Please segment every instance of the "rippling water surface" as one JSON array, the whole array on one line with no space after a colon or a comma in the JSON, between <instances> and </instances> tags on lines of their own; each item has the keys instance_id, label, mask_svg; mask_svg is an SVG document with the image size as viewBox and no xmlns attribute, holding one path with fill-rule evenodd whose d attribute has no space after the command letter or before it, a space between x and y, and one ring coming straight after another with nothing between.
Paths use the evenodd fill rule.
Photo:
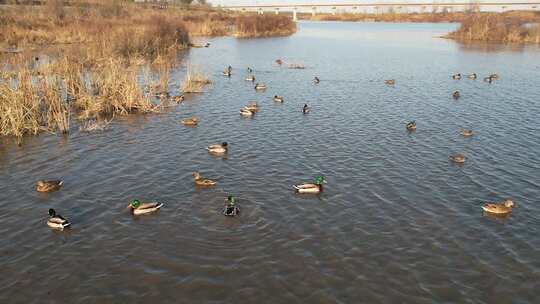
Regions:
<instances>
[{"instance_id":1,"label":"rippling water surface","mask_svg":"<svg viewBox=\"0 0 540 304\"><path fill-rule=\"evenodd\" d=\"M133 116L115 121L108 131L86 135L75 130L67 137L47 135L25 139L20 147L5 139L0 147L0 303L125 303L129 302L226 303L540 303L540 207L538 198L540 179L540 131L539 48L496 45L463 45L437 37L455 28L451 24L300 23L298 34L284 38L246 40L215 38L210 48L194 49L184 55L185 62L199 65L214 81L207 93L190 98L174 109L161 115ZM482 214L480 207L485 200L515 199L517 206L509 218L494 218ZM132 198L163 201L165 205L159 213L137 218L130 216L125 207ZM295 195L291 186L323 173L329 182L321 196ZM50 206L73 221L73 229L54 233L45 224ZM61 191L44 195L34 191L35 181L42 178L62 178L66 182ZM223 201L227 194L237 195L243 212L239 218L226 218L220 214ZM451 73L501 74L501 79L490 85L480 80L451 80ZM190 174L195 170L220 182L217 188L196 190ZM212 157L204 151L207 145L226 141L231 145L227 158ZM254 99L263 107L253 119L242 119L237 110ZM269 90L258 92L244 79L248 65ZM306 70L291 70L275 66L274 59L306 64ZM447 157L452 153L463 153L468 159L463 167L450 164ZM202 120L197 128L186 128L178 121L194 114ZM172 91L177 92L184 65L174 72ZM418 131L409 135L404 126L408 120L417 120ZM478 134L470 139L459 136L459 128L471 128ZM231 64L234 74L230 79L220 76L220 70ZM313 107L312 113L302 116L301 107L306 102ZM275 104L271 98L276 94L285 96L284 104ZM453 90L460 90L462 98L455 102L451 97ZM384 79L396 78L395 88L384 85ZM317 86L311 82L315 74L322 79Z\"/></svg>"}]
</instances>

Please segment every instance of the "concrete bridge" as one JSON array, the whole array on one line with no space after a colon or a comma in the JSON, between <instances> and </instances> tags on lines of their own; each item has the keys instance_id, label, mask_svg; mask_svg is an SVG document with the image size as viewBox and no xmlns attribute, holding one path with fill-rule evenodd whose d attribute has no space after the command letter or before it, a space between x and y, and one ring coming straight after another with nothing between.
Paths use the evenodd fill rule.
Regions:
<instances>
[{"instance_id":1,"label":"concrete bridge","mask_svg":"<svg viewBox=\"0 0 540 304\"><path fill-rule=\"evenodd\" d=\"M476 1L471 2L463 1L442 0L441 2L369 2L341 4L265 4L243 5L226 5L221 7L227 9L256 12L261 15L268 11L277 14L281 12L291 12L294 20L298 20L297 13L311 13L313 17L319 12L329 12L334 15L338 13L360 13L361 9L365 13L372 13L379 14L390 10L396 13L419 12L435 11L442 9L449 11L463 11L467 10L488 11L523 10L540 10L540 1L536 0L529 1L503 2L492 1L488 2Z\"/></svg>"}]
</instances>

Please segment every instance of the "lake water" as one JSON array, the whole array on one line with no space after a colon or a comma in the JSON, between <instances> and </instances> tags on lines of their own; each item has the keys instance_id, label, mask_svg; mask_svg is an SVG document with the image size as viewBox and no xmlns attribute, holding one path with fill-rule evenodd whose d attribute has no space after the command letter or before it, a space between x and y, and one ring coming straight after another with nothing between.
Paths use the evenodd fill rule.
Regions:
<instances>
[{"instance_id":1,"label":"lake water","mask_svg":"<svg viewBox=\"0 0 540 304\"><path fill-rule=\"evenodd\" d=\"M540 89L540 49L534 46L464 45L437 37L455 28L456 24L300 23L297 35L281 38L242 40L215 37L210 48L193 49L184 54L183 62L200 66L214 82L205 94L188 98L184 103L164 114L119 118L105 132L86 134L74 129L68 137L45 134L24 139L21 147L4 138L0 147L0 303L301 303L540 303ZM162 201L165 205L157 214L133 218L124 207L134 198ZM507 219L485 216L480 207L486 201L496 201L511 197L518 205ZM318 196L295 195L292 186L321 174L328 180L324 193ZM74 223L72 229L57 233L46 227L47 211L51 206ZM61 178L66 182L60 191L48 194L34 192L36 180ZM220 214L226 195L235 194L243 213L231 219ZM191 174L195 170L219 182L216 188L195 190ZM227 141L231 148L226 159L207 154L206 145ZM253 119L240 118L239 108L255 99L262 107ZM269 88L257 93L245 79L247 66L253 68L255 76ZM305 70L281 69L273 62L280 57L287 63L304 63ZM171 91L176 94L186 64L173 71ZM194 114L202 120L196 128L184 127L179 121ZM478 73L479 80L451 80L452 73ZM462 167L447 161L452 153L462 153L468 158ZM477 133L473 138L460 137L459 128L471 128ZM490 85L480 77L497 72L501 78ZM404 123L416 119L418 131L408 134ZM234 68L231 79L219 75L228 64ZM300 113L304 102L313 106L310 115ZM274 94L285 96L283 105L271 101ZM450 95L460 89L462 98L455 102ZM397 79L394 87L385 86L384 79ZM314 75L322 80L317 86L312 83Z\"/></svg>"}]
</instances>

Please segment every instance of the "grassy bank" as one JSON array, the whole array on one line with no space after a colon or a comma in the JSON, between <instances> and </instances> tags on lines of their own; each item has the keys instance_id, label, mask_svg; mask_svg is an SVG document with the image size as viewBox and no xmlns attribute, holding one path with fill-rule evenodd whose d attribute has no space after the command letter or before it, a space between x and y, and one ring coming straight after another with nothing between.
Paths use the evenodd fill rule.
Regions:
<instances>
[{"instance_id":1,"label":"grassy bank","mask_svg":"<svg viewBox=\"0 0 540 304\"><path fill-rule=\"evenodd\" d=\"M190 38L196 36L209 36L232 35L244 38L293 34L296 30L296 24L289 19L281 16L242 15L208 9L192 9L178 8L158 9L135 5L129 2L101 0L85 1L71 1L69 7L61 0L50 0L44 5L36 6L20 5L0 6L0 49L6 52L0 59L0 135L20 137L39 133L44 131L66 133L72 129L74 121L86 130L95 130L101 121L111 122L112 117L134 113L156 113L171 105L175 94L201 92L210 81L199 71L190 68L180 92L170 92L168 87L171 68L177 63L177 52L191 45ZM42 57L43 53L50 51L49 56Z\"/></svg>"},{"instance_id":2,"label":"grassy bank","mask_svg":"<svg viewBox=\"0 0 540 304\"><path fill-rule=\"evenodd\" d=\"M511 14L496 14L492 13L478 14L471 15L461 23L461 25L456 31L446 35L449 38L467 41L471 41L475 40L482 41L514 42L521 43L540 43L540 13L530 12L523 12L519 13L515 12Z\"/></svg>"},{"instance_id":3,"label":"grassy bank","mask_svg":"<svg viewBox=\"0 0 540 304\"><path fill-rule=\"evenodd\" d=\"M190 9L178 8L158 9L148 8L121 1L95 0L91 3L85 2L72 2L70 6L64 6L62 0L52 0L41 6L17 5L0 5L0 48L21 48L57 44L90 43L101 43L112 44L117 48L123 48L127 51L145 52L155 44L170 43L186 44L189 36L216 36L235 35L241 37L258 37L293 34L296 30L296 24L287 17L271 15L249 15L208 9Z\"/></svg>"},{"instance_id":4,"label":"grassy bank","mask_svg":"<svg viewBox=\"0 0 540 304\"><path fill-rule=\"evenodd\" d=\"M439 22L461 22L467 18L468 13L464 12L457 12L453 13L449 12L411 13L399 13L391 11L379 14L367 13L360 13L356 14L348 13L332 15L333 14L318 14L314 16L310 14L301 14L300 18L305 20L322 21L330 21L363 22L430 22L434 23Z\"/></svg>"}]
</instances>

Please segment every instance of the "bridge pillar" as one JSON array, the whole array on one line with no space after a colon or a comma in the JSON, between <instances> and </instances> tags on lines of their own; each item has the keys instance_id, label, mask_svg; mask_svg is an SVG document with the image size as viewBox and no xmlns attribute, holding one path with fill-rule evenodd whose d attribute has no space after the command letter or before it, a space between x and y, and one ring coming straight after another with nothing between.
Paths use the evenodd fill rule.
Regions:
<instances>
[{"instance_id":1,"label":"bridge pillar","mask_svg":"<svg viewBox=\"0 0 540 304\"><path fill-rule=\"evenodd\" d=\"M258 8L258 13L259 15L263 15L264 13L264 12L262 8Z\"/></svg>"},{"instance_id":2,"label":"bridge pillar","mask_svg":"<svg viewBox=\"0 0 540 304\"><path fill-rule=\"evenodd\" d=\"M297 8L295 8L297 7L293 8L293 21L298 21L297 14Z\"/></svg>"},{"instance_id":3,"label":"bridge pillar","mask_svg":"<svg viewBox=\"0 0 540 304\"><path fill-rule=\"evenodd\" d=\"M316 7L312 7L312 17L315 17L316 13Z\"/></svg>"},{"instance_id":4,"label":"bridge pillar","mask_svg":"<svg viewBox=\"0 0 540 304\"><path fill-rule=\"evenodd\" d=\"M275 14L278 15L279 15L279 8L276 8L275 10Z\"/></svg>"}]
</instances>

